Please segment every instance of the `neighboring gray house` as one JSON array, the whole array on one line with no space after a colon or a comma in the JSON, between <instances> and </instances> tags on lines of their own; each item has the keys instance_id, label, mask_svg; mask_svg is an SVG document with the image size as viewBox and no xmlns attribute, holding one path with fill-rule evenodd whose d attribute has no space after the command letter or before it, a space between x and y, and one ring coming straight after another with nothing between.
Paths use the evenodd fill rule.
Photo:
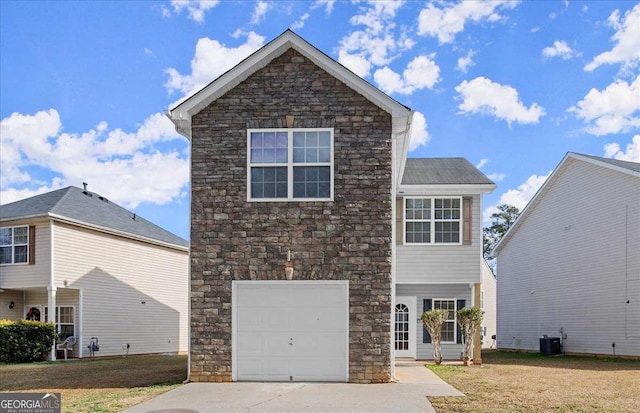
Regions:
<instances>
[{"instance_id":1,"label":"neighboring gray house","mask_svg":"<svg viewBox=\"0 0 640 413\"><path fill-rule=\"evenodd\" d=\"M98 338L99 350L95 355L100 356L149 353L186 353L188 343L188 242L115 204L99 194L73 187L69 187L0 206L0 319L20 320L25 318L54 323L62 339L73 335L77 341L70 356L85 357L89 354L88 346L94 336Z\"/></svg>"},{"instance_id":2,"label":"neighboring gray house","mask_svg":"<svg viewBox=\"0 0 640 413\"><path fill-rule=\"evenodd\" d=\"M443 165L431 170L427 160L406 160L413 112L327 56L289 29L168 113L178 131L191 141L191 331L189 379L193 381L346 381L358 383L376 383L392 381L395 356L430 357L420 344L421 354L394 351L396 283L402 277L402 297L413 297L409 310L416 321L419 300L436 298L472 301L473 285L480 282L481 239L480 194L494 185L463 160L452 160L452 170ZM446 230L434 219L436 237L447 237L446 245L404 245L404 196L407 200L432 198L434 207L443 199L447 215ZM425 236L427 230L415 221L412 236ZM441 173L457 177L451 186L440 181ZM430 262L421 261L424 251L436 252ZM417 331L404 341L415 347ZM434 173L426 179L421 175L429 169ZM418 323L411 322L405 327L415 329ZM432 225L425 217L421 225ZM453 352L459 358L459 344ZM437 268L441 273L423 271Z\"/></svg>"},{"instance_id":3,"label":"neighboring gray house","mask_svg":"<svg viewBox=\"0 0 640 413\"><path fill-rule=\"evenodd\" d=\"M482 195L491 192L496 185L464 158L428 158L424 159L408 158L404 167L403 179L396 192L396 269L396 356L423 359L432 359L432 345L429 335L423 327L420 319L421 313L435 308L449 311L449 318L443 329L442 354L445 359L459 359L463 349L461 333L457 327L456 311L465 307L480 306L483 274L482 261Z\"/></svg>"},{"instance_id":4,"label":"neighboring gray house","mask_svg":"<svg viewBox=\"0 0 640 413\"><path fill-rule=\"evenodd\" d=\"M584 354L640 356L640 164L568 152L495 249L498 266L498 348L540 351L540 337L561 338L563 352Z\"/></svg>"}]
</instances>

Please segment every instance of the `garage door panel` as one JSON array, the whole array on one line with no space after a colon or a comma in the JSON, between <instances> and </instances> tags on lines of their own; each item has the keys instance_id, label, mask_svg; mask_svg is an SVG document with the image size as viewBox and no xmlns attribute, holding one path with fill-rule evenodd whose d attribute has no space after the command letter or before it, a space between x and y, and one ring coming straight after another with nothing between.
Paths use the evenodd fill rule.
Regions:
<instances>
[{"instance_id":1,"label":"garage door panel","mask_svg":"<svg viewBox=\"0 0 640 413\"><path fill-rule=\"evenodd\" d=\"M273 334L267 333L263 333L263 351L262 355L268 357L285 357L290 354L290 350L289 337L283 336L282 333Z\"/></svg>"},{"instance_id":2,"label":"garage door panel","mask_svg":"<svg viewBox=\"0 0 640 413\"><path fill-rule=\"evenodd\" d=\"M299 331L308 331L310 332L319 330L326 331L343 331L347 322L345 308L306 308L289 314L291 327Z\"/></svg>"},{"instance_id":3,"label":"garage door panel","mask_svg":"<svg viewBox=\"0 0 640 413\"><path fill-rule=\"evenodd\" d=\"M235 380L278 381L348 381L348 283L331 281L256 282L234 281L235 343L234 376Z\"/></svg>"},{"instance_id":4,"label":"garage door panel","mask_svg":"<svg viewBox=\"0 0 640 413\"><path fill-rule=\"evenodd\" d=\"M237 340L234 344L239 355L259 355L263 354L263 350L262 339L261 334L254 332L244 332L242 333L238 333Z\"/></svg>"},{"instance_id":5,"label":"garage door panel","mask_svg":"<svg viewBox=\"0 0 640 413\"><path fill-rule=\"evenodd\" d=\"M291 348L291 354L294 356L325 357L333 356L345 358L344 357L346 353L345 344L345 336L341 333L318 333L302 336L295 336Z\"/></svg>"},{"instance_id":6,"label":"garage door panel","mask_svg":"<svg viewBox=\"0 0 640 413\"><path fill-rule=\"evenodd\" d=\"M344 376L336 373L340 368L343 363L342 359L334 357L326 357L322 358L305 359L304 363L294 363L292 376L299 381L340 381Z\"/></svg>"}]
</instances>

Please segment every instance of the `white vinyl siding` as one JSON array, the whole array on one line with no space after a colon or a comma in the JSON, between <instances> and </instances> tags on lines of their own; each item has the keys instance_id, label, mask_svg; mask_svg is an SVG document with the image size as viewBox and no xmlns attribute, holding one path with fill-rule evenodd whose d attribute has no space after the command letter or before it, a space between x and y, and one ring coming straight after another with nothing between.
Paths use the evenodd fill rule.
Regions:
<instances>
[{"instance_id":1,"label":"white vinyl siding","mask_svg":"<svg viewBox=\"0 0 640 413\"><path fill-rule=\"evenodd\" d=\"M0 288L5 289L17 289L42 287L47 285L50 277L50 258L51 254L50 241L50 224L46 220L35 224L35 265L1 265Z\"/></svg>"},{"instance_id":2,"label":"white vinyl siding","mask_svg":"<svg viewBox=\"0 0 640 413\"><path fill-rule=\"evenodd\" d=\"M539 351L539 337L546 334L551 337L561 337L561 328L567 338L562 340L565 352L613 355L615 342L615 354L640 356L640 178L574 159L568 158L548 184L545 191L509 239L502 245L498 255L498 309L498 347Z\"/></svg>"},{"instance_id":3,"label":"white vinyl siding","mask_svg":"<svg viewBox=\"0 0 640 413\"><path fill-rule=\"evenodd\" d=\"M472 201L472 211L471 220L473 227L471 245L450 244L424 245L396 245L396 283L422 283L426 282L439 283L481 283L481 269L480 265L482 254L480 195L474 195Z\"/></svg>"},{"instance_id":4,"label":"white vinyl siding","mask_svg":"<svg viewBox=\"0 0 640 413\"><path fill-rule=\"evenodd\" d=\"M483 331L485 333L482 339L482 348L496 347L492 336L496 334L496 279L488 265L484 260L481 261L482 275L482 290L484 298L484 305L483 309L485 312L482 323Z\"/></svg>"},{"instance_id":5,"label":"white vinyl siding","mask_svg":"<svg viewBox=\"0 0 640 413\"><path fill-rule=\"evenodd\" d=\"M168 353L183 352L187 351L188 333L187 309L188 305L188 252L173 249L105 234L65 224L55 223L55 281L59 291L66 289L83 289L83 343L88 344L92 336L100 339L100 351L95 355L99 356L127 354L126 344L129 344L129 354L146 353ZM84 356L88 356L86 345L82 349Z\"/></svg>"}]
</instances>

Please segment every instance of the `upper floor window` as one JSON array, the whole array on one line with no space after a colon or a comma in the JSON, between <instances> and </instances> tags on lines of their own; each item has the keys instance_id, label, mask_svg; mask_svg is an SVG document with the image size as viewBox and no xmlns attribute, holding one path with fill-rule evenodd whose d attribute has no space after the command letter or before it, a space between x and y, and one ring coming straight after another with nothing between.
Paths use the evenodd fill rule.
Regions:
<instances>
[{"instance_id":1,"label":"upper floor window","mask_svg":"<svg viewBox=\"0 0 640 413\"><path fill-rule=\"evenodd\" d=\"M333 129L257 129L248 131L248 200L259 201L284 201L299 200L312 201L319 200L324 201L333 199Z\"/></svg>"},{"instance_id":2,"label":"upper floor window","mask_svg":"<svg viewBox=\"0 0 640 413\"><path fill-rule=\"evenodd\" d=\"M462 199L458 197L456 198L405 198L405 243L414 244L461 244L462 214Z\"/></svg>"},{"instance_id":3,"label":"upper floor window","mask_svg":"<svg viewBox=\"0 0 640 413\"><path fill-rule=\"evenodd\" d=\"M18 226L16 227L6 227L0 228L0 264L10 264L27 263L28 259L29 235L28 226Z\"/></svg>"}]
</instances>

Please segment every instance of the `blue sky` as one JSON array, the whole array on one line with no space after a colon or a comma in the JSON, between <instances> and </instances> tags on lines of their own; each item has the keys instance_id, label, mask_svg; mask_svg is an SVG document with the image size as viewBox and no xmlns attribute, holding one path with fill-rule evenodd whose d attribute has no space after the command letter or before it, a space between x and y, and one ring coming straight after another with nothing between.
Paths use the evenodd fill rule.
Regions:
<instances>
[{"instance_id":1,"label":"blue sky","mask_svg":"<svg viewBox=\"0 0 640 413\"><path fill-rule=\"evenodd\" d=\"M2 204L71 185L82 187L82 181L91 189L188 240L189 236L189 144L162 113L289 28L336 60L415 111L410 157L465 157L497 183L497 190L484 198L485 218L502 202L522 208L568 151L640 162L640 3L628 1L467 1L463 2L417 1L67 1L4 1L0 3L0 200Z\"/></svg>"}]
</instances>

